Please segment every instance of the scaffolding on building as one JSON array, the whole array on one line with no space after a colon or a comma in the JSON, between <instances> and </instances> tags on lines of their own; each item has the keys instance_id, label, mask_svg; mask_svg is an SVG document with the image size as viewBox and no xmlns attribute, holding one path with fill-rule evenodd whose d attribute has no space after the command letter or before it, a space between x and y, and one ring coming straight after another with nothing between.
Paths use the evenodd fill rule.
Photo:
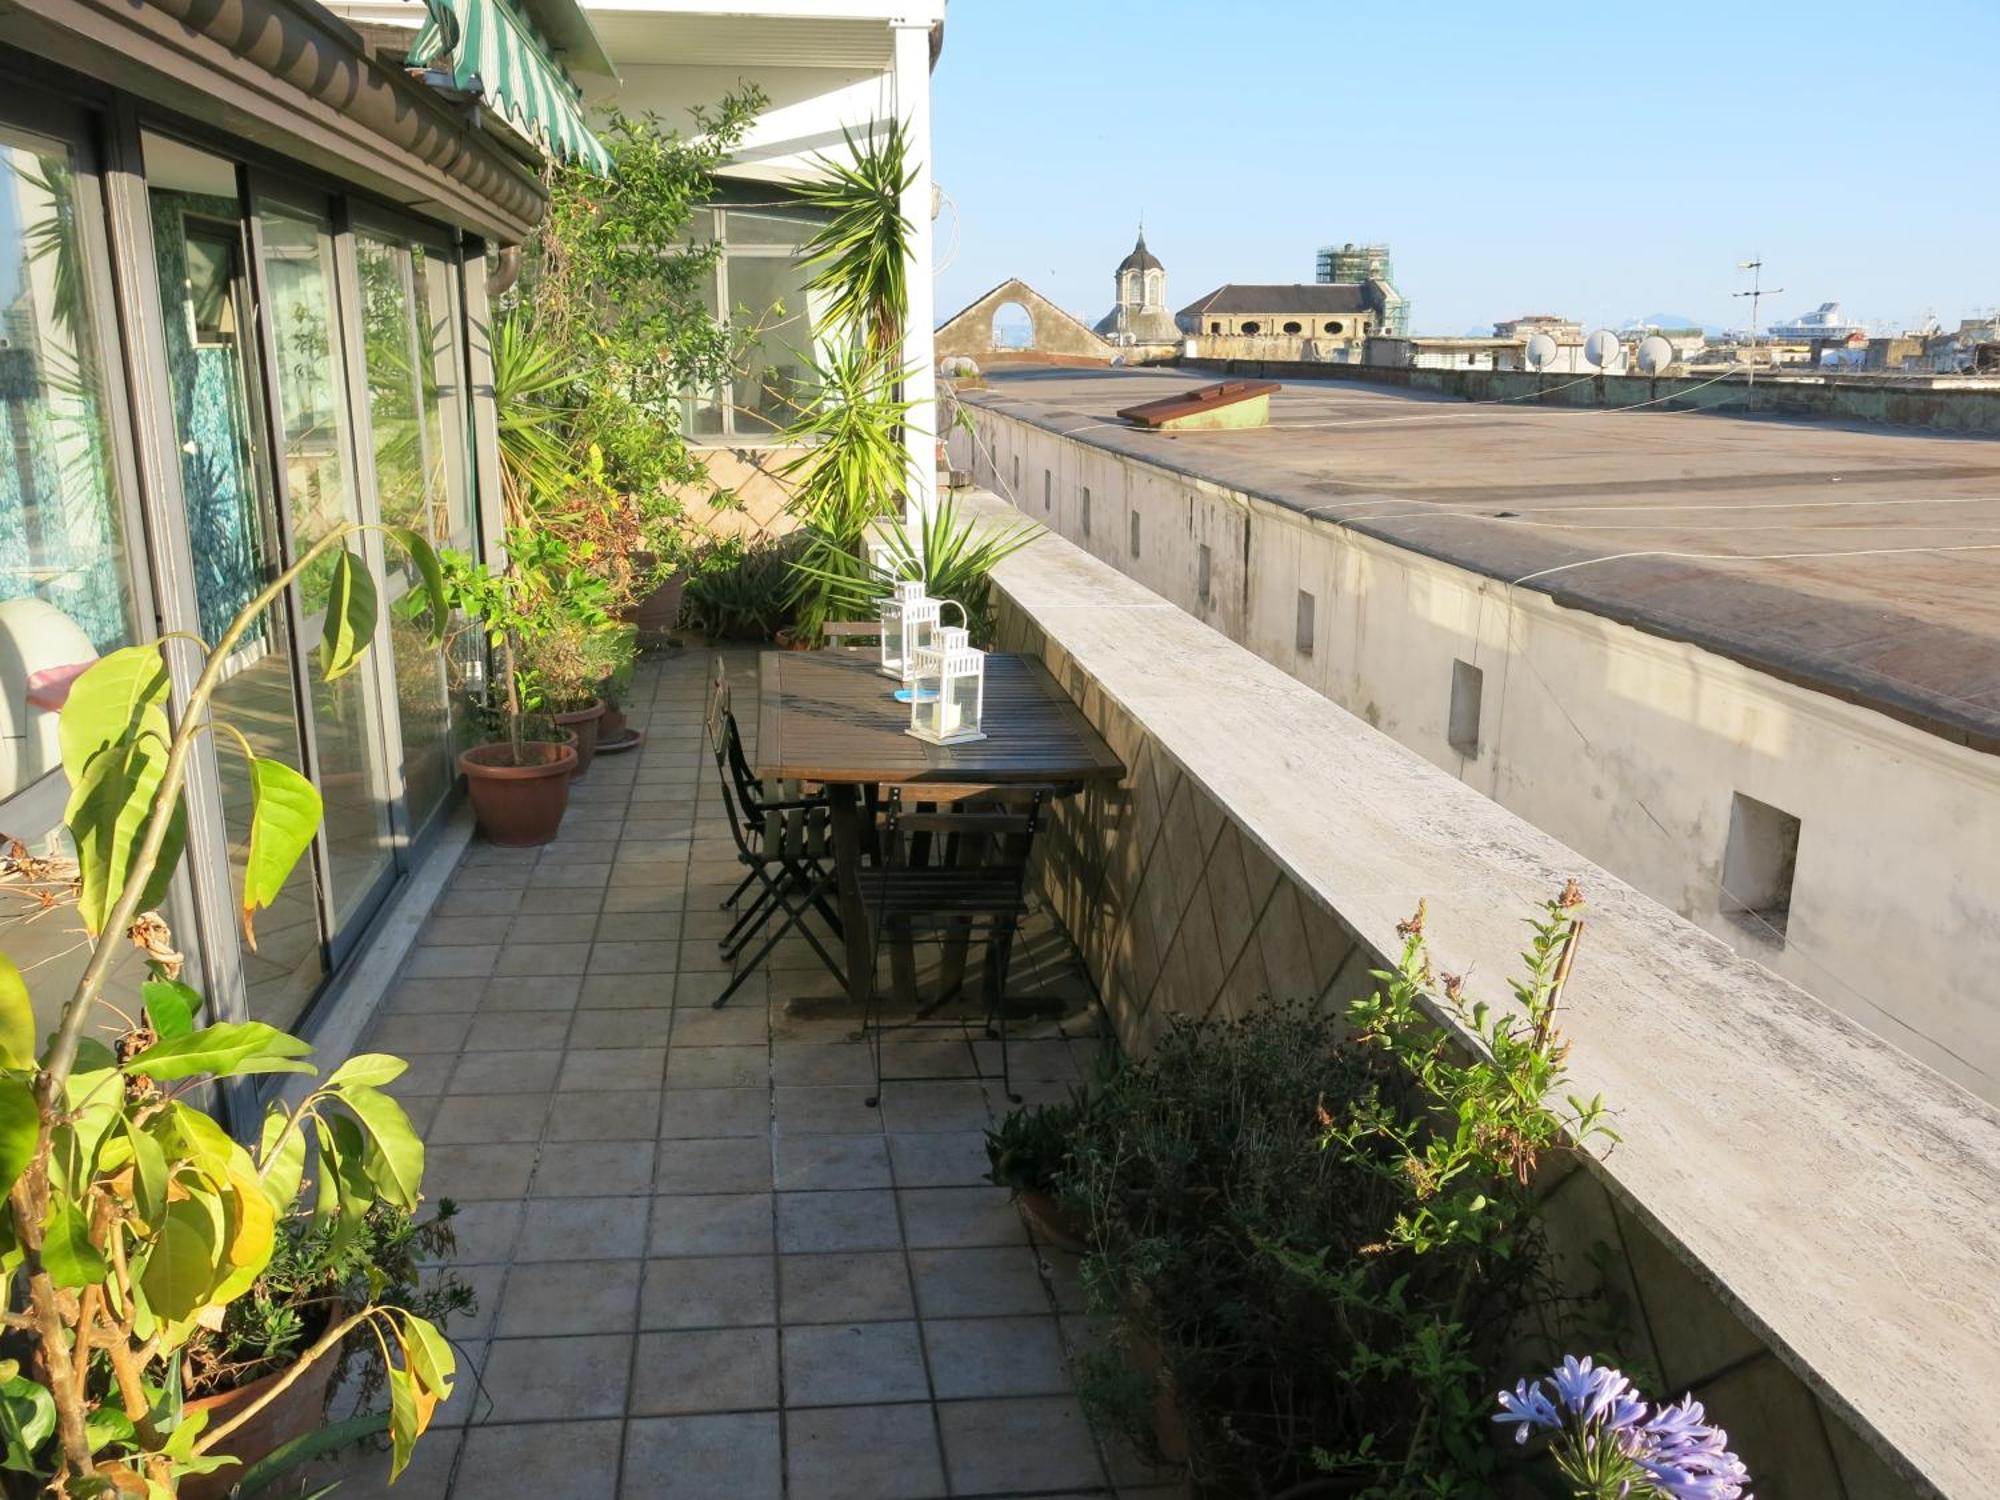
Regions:
<instances>
[{"instance_id":1,"label":"scaffolding on building","mask_svg":"<svg viewBox=\"0 0 2000 1500\"><path fill-rule=\"evenodd\" d=\"M1408 336L1411 303L1395 289L1395 275L1390 246L1385 243L1358 244L1351 241L1341 245L1322 246L1317 252L1315 278L1319 284L1365 284L1376 281L1382 288L1381 332L1390 336L1403 337Z\"/></svg>"}]
</instances>

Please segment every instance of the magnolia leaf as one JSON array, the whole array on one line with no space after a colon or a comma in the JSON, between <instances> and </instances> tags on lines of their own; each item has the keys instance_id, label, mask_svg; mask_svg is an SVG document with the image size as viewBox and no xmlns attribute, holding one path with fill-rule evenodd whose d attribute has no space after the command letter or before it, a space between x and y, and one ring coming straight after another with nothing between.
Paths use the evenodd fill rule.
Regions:
<instances>
[{"instance_id":1,"label":"magnolia leaf","mask_svg":"<svg viewBox=\"0 0 2000 1500\"><path fill-rule=\"evenodd\" d=\"M86 1432L92 1454L96 1453L112 1442L131 1442L136 1436L136 1426L128 1415L114 1406L102 1405L88 1413L86 1420ZM51 1414L53 1417L53 1405L51 1397Z\"/></svg>"},{"instance_id":2,"label":"magnolia leaf","mask_svg":"<svg viewBox=\"0 0 2000 1500\"><path fill-rule=\"evenodd\" d=\"M194 1018L203 1004L202 997L188 985L178 980L154 979L142 985L141 994L148 1023L159 1040L170 1040L186 1036L194 1030Z\"/></svg>"},{"instance_id":3,"label":"magnolia leaf","mask_svg":"<svg viewBox=\"0 0 2000 1500\"><path fill-rule=\"evenodd\" d=\"M35 1028L31 999L26 982L17 966L5 954L0 954L0 1068L13 1069L33 1068L36 1061Z\"/></svg>"},{"instance_id":4,"label":"magnolia leaf","mask_svg":"<svg viewBox=\"0 0 2000 1500\"><path fill-rule=\"evenodd\" d=\"M308 779L289 766L272 759L253 757L250 763L252 790L252 817L243 881L242 920L246 943L255 951L254 912L276 901L295 865L311 844L324 812L321 795Z\"/></svg>"},{"instance_id":5,"label":"magnolia leaf","mask_svg":"<svg viewBox=\"0 0 2000 1500\"><path fill-rule=\"evenodd\" d=\"M121 1117L131 1150L133 1163L133 1196L140 1217L148 1227L160 1222L166 1209L169 1177L165 1152L150 1132L133 1124L129 1117Z\"/></svg>"},{"instance_id":6,"label":"magnolia leaf","mask_svg":"<svg viewBox=\"0 0 2000 1500\"><path fill-rule=\"evenodd\" d=\"M224 1268L223 1278L210 1294L208 1312L214 1312L218 1323L227 1304L249 1290L268 1264L274 1251L277 1215L246 1155L230 1169L229 1191L222 1201L225 1226L222 1257Z\"/></svg>"},{"instance_id":7,"label":"magnolia leaf","mask_svg":"<svg viewBox=\"0 0 2000 1500\"><path fill-rule=\"evenodd\" d=\"M315 1229L320 1228L340 1210L340 1178L339 1145L327 1123L315 1116L313 1124L319 1147L318 1167L313 1222Z\"/></svg>"},{"instance_id":8,"label":"magnolia leaf","mask_svg":"<svg viewBox=\"0 0 2000 1500\"><path fill-rule=\"evenodd\" d=\"M336 1144L335 1160L339 1183L339 1216L331 1244L336 1252L346 1247L359 1232L377 1193L377 1188L366 1165L368 1146L360 1126L351 1118L336 1115L327 1124Z\"/></svg>"},{"instance_id":9,"label":"magnolia leaf","mask_svg":"<svg viewBox=\"0 0 2000 1500\"><path fill-rule=\"evenodd\" d=\"M39 1111L31 1086L24 1080L0 1077L0 1197L10 1192L33 1157L39 1130Z\"/></svg>"},{"instance_id":10,"label":"magnolia leaf","mask_svg":"<svg viewBox=\"0 0 2000 1500\"><path fill-rule=\"evenodd\" d=\"M208 1301L217 1281L218 1237L213 1204L194 1196L171 1203L152 1243L139 1283L156 1316L174 1323L189 1319Z\"/></svg>"},{"instance_id":11,"label":"magnolia leaf","mask_svg":"<svg viewBox=\"0 0 2000 1500\"><path fill-rule=\"evenodd\" d=\"M274 1210L281 1215L288 1214L299 1193L307 1155L307 1141L303 1127L287 1129L289 1118L281 1111L274 1109L266 1117L260 1149L262 1187Z\"/></svg>"},{"instance_id":12,"label":"magnolia leaf","mask_svg":"<svg viewBox=\"0 0 2000 1500\"><path fill-rule=\"evenodd\" d=\"M390 1433L392 1440L392 1455L390 1482L394 1483L409 1463L413 1448L425 1425L418 1411L414 1381L408 1370L391 1365L387 1371L387 1383L390 1396Z\"/></svg>"},{"instance_id":13,"label":"magnolia leaf","mask_svg":"<svg viewBox=\"0 0 2000 1500\"><path fill-rule=\"evenodd\" d=\"M57 1423L57 1413L53 1396L44 1386L19 1374L18 1370L0 1382L0 1433L5 1439L4 1468L28 1473L46 1472L34 1462L34 1454L54 1433Z\"/></svg>"},{"instance_id":14,"label":"magnolia leaf","mask_svg":"<svg viewBox=\"0 0 2000 1500\"><path fill-rule=\"evenodd\" d=\"M448 607L445 594L442 569L435 550L429 541L412 528L393 526L386 528L389 535L403 547L418 571L428 601L430 620L430 645L442 645L448 621Z\"/></svg>"},{"instance_id":15,"label":"magnolia leaf","mask_svg":"<svg viewBox=\"0 0 2000 1500\"><path fill-rule=\"evenodd\" d=\"M418 1206L425 1150L404 1109L391 1097L365 1085L350 1085L342 1090L341 1099L367 1129L370 1140L363 1160L369 1179L381 1196L409 1212Z\"/></svg>"},{"instance_id":16,"label":"magnolia leaf","mask_svg":"<svg viewBox=\"0 0 2000 1500\"><path fill-rule=\"evenodd\" d=\"M339 1089L345 1086L379 1087L401 1076L409 1068L406 1061L391 1054L356 1054L340 1065L326 1080L324 1086L329 1089Z\"/></svg>"},{"instance_id":17,"label":"magnolia leaf","mask_svg":"<svg viewBox=\"0 0 2000 1500\"><path fill-rule=\"evenodd\" d=\"M166 770L168 746L163 733L101 752L74 785L65 816L76 851L80 881L79 914L91 936L101 935L130 878L132 863L147 835ZM186 842L185 801L177 797L168 813L168 828L136 908L150 911L165 895Z\"/></svg>"},{"instance_id":18,"label":"magnolia leaf","mask_svg":"<svg viewBox=\"0 0 2000 1500\"><path fill-rule=\"evenodd\" d=\"M377 590L363 560L345 548L336 553L329 583L320 653L323 680L332 682L351 670L368 648L375 630Z\"/></svg>"},{"instance_id":19,"label":"magnolia leaf","mask_svg":"<svg viewBox=\"0 0 2000 1500\"><path fill-rule=\"evenodd\" d=\"M448 1341L434 1325L417 1315L405 1312L402 1316L406 1364L420 1387L431 1394L435 1400L442 1401L450 1396L456 1371L455 1357Z\"/></svg>"},{"instance_id":20,"label":"magnolia leaf","mask_svg":"<svg viewBox=\"0 0 2000 1500\"><path fill-rule=\"evenodd\" d=\"M105 1258L91 1242L84 1213L75 1201L65 1196L52 1201L50 1215L45 1226L41 1257L44 1266L57 1287L81 1288L103 1280L109 1274Z\"/></svg>"},{"instance_id":21,"label":"magnolia leaf","mask_svg":"<svg viewBox=\"0 0 2000 1500\"><path fill-rule=\"evenodd\" d=\"M310 1045L263 1022L220 1022L181 1037L159 1041L125 1062L126 1071L161 1081L210 1074L226 1076L281 1072L315 1072L311 1065L295 1060L312 1051Z\"/></svg>"},{"instance_id":22,"label":"magnolia leaf","mask_svg":"<svg viewBox=\"0 0 2000 1500\"><path fill-rule=\"evenodd\" d=\"M164 740L168 728L164 709L168 688L166 664L156 644L119 649L99 659L73 681L59 717L58 734L62 762L72 788L80 784L88 767L107 749L150 735Z\"/></svg>"},{"instance_id":23,"label":"magnolia leaf","mask_svg":"<svg viewBox=\"0 0 2000 1500\"><path fill-rule=\"evenodd\" d=\"M219 1189L226 1181L235 1155L241 1148L217 1122L200 1110L180 1101L174 1101L165 1118L171 1133L164 1143L177 1170L182 1167L192 1168L211 1189Z\"/></svg>"}]
</instances>

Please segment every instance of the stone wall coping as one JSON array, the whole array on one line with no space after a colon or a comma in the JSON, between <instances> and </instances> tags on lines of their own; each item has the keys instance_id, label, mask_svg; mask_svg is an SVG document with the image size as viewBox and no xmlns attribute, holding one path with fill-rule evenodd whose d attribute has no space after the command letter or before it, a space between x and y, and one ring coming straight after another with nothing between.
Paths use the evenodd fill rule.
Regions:
<instances>
[{"instance_id":1,"label":"stone wall coping","mask_svg":"<svg viewBox=\"0 0 2000 1500\"><path fill-rule=\"evenodd\" d=\"M2000 1427L1990 1408L2000 1385L2000 1112L1872 1035L1131 579L1051 533L999 567L995 583L1056 648L1050 665L1076 696L1087 682L1138 723L1274 862L1384 960L1401 951L1396 925L1426 899L1429 937L1440 969L1469 975L1472 994L1502 1004L1523 942L1522 919L1573 875L1587 890L1589 924L1563 1006L1574 1092L1604 1095L1622 1141L1592 1164L1605 1186L1690 1267L1835 1411L1912 1481L1949 1495L1987 1495L2000 1468ZM979 493L962 504L988 517L1016 514L999 498Z\"/></svg>"}]
</instances>

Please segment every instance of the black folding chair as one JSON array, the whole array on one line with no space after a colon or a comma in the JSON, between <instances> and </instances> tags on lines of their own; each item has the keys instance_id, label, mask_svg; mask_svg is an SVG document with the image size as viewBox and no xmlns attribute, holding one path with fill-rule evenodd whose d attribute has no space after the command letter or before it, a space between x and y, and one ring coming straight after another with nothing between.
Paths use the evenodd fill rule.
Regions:
<instances>
[{"instance_id":1,"label":"black folding chair","mask_svg":"<svg viewBox=\"0 0 2000 1500\"><path fill-rule=\"evenodd\" d=\"M904 810L902 789L892 787L885 805L880 860L861 874L864 893L875 920L874 938L877 966L884 941L912 942L920 932L959 942L985 939L985 1035L999 1041L1001 1081L1009 1102L1021 1102L1011 1085L1005 995L1012 948L1024 917L1028 863L1046 792L1038 788L1012 797L997 793L944 810ZM873 1057L875 1088L867 1103L878 1105L884 1081L923 1081L956 1075L883 1076L884 1031L963 1029L964 1021L931 1019L926 1011L907 1021L887 1023L880 1016L880 985L870 984L862 1025Z\"/></svg>"},{"instance_id":2,"label":"black folding chair","mask_svg":"<svg viewBox=\"0 0 2000 1500\"><path fill-rule=\"evenodd\" d=\"M838 937L842 924L827 898L835 886L829 832L830 808L824 795L775 796L753 772L743 748L725 665L718 655L712 665L707 725L731 832L748 873L722 905L733 909L754 886L756 893L718 944L737 972L713 1004L721 1007L789 931L798 930L844 990L846 975L805 917L816 910ZM743 950L782 913L783 917L748 962L736 963Z\"/></svg>"}]
</instances>

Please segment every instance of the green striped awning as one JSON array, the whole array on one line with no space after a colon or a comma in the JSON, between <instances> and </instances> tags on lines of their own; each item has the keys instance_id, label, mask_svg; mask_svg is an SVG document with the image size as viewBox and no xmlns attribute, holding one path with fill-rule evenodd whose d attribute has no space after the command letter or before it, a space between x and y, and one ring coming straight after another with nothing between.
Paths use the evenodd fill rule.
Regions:
<instances>
[{"instance_id":1,"label":"green striped awning","mask_svg":"<svg viewBox=\"0 0 2000 1500\"><path fill-rule=\"evenodd\" d=\"M428 18L407 56L412 65L448 70L457 87L478 92L522 134L552 154L608 173L612 158L584 119L579 90L528 20L507 0L425 0Z\"/></svg>"}]
</instances>

